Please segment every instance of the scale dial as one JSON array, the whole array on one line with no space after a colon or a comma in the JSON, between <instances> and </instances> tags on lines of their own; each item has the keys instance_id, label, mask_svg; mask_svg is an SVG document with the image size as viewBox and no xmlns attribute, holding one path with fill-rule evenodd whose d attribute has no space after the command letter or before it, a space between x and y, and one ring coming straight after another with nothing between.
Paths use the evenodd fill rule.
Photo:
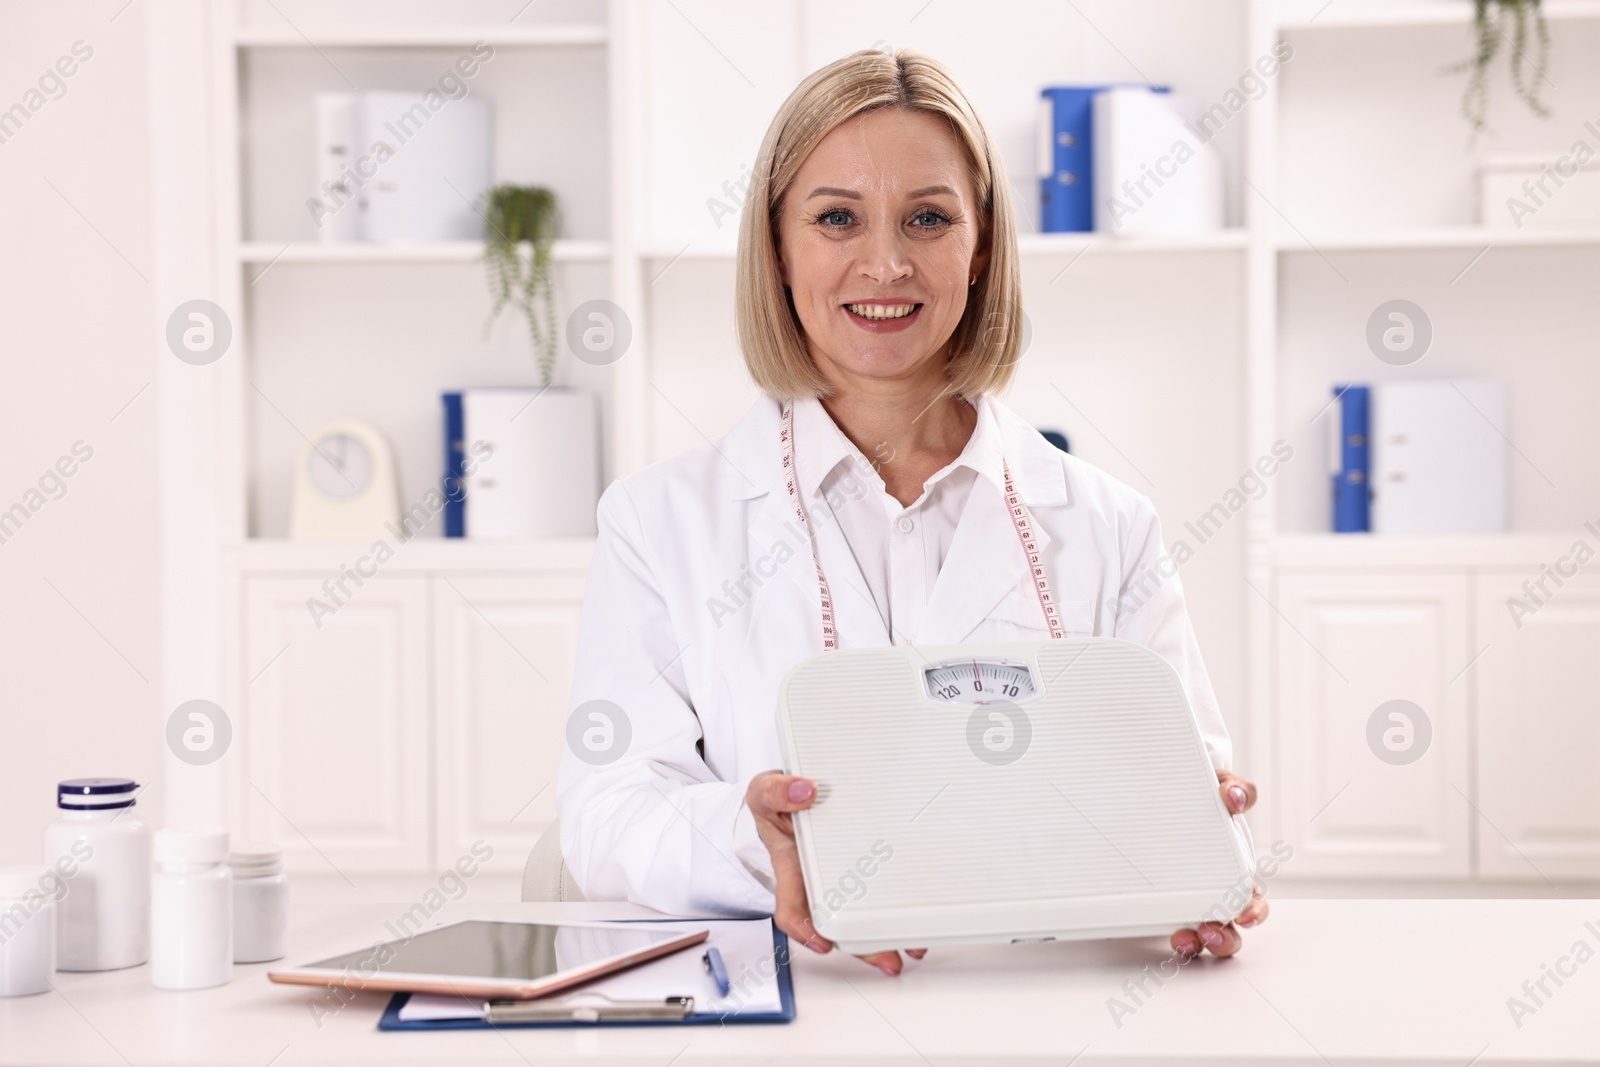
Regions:
<instances>
[{"instance_id":1,"label":"scale dial","mask_svg":"<svg viewBox=\"0 0 1600 1067\"><path fill-rule=\"evenodd\" d=\"M946 703L975 705L1001 701L1016 701L1028 699L1035 695L1036 687L1030 668L1025 664L1011 661L979 658L946 662L925 668L923 674L927 694L933 700Z\"/></svg>"}]
</instances>

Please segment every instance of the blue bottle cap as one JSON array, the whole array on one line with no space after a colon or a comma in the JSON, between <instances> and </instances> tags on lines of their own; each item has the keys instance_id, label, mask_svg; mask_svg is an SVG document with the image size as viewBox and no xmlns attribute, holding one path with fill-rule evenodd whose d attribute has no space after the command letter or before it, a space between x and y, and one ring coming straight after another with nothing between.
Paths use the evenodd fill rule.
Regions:
<instances>
[{"instance_id":1,"label":"blue bottle cap","mask_svg":"<svg viewBox=\"0 0 1600 1067\"><path fill-rule=\"evenodd\" d=\"M134 780L125 778L101 777L64 780L58 783L58 808L73 810L101 810L131 807L135 804L135 796L140 787Z\"/></svg>"}]
</instances>

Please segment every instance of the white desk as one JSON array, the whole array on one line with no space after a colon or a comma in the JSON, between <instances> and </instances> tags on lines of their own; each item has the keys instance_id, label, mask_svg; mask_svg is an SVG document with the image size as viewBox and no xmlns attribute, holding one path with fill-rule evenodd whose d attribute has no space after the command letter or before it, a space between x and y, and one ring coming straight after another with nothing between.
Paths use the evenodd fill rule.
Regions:
<instances>
[{"instance_id":1,"label":"white desk","mask_svg":"<svg viewBox=\"0 0 1600 1067\"><path fill-rule=\"evenodd\" d=\"M944 949L891 979L838 952L822 958L798 948L793 966L798 1015L793 1024L611 1029L379 1033L374 1026L388 995L363 993L319 1028L310 1009L317 991L271 984L262 976L268 965L239 966L230 985L186 994L151 989L146 968L89 975L58 974L58 993L0 1001L0 1064L247 1064L256 1067L357 1062L636 1065L683 1067L699 1063L1116 1064L1494 1064L1600 1062L1600 956L1585 962L1518 1029L1505 1002L1582 940L1600 952L1600 902L1592 900L1275 900L1271 918L1231 962L1205 957L1186 966L1117 1027L1106 1005L1126 980L1170 955L1162 939ZM293 962L371 943L405 907L366 904L300 915L291 936ZM442 910L435 919L514 914L526 918L622 918L653 914L623 905L529 905Z\"/></svg>"}]
</instances>

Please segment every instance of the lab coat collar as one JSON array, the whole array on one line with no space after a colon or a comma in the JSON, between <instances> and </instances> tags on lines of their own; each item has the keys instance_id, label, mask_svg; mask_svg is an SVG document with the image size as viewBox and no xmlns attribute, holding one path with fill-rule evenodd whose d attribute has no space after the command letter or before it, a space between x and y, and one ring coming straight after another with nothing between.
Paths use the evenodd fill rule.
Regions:
<instances>
[{"instance_id":1,"label":"lab coat collar","mask_svg":"<svg viewBox=\"0 0 1600 1067\"><path fill-rule=\"evenodd\" d=\"M1066 506L1072 502L1061 454L1029 424L993 397L977 399L980 421L987 413L997 432L998 446L1023 503L1030 507ZM778 401L764 395L720 442L725 492L730 499L751 499L770 493L783 494L783 475L778 437L781 410ZM982 471L998 488L1000 481L999 462L994 462L994 472Z\"/></svg>"},{"instance_id":2,"label":"lab coat collar","mask_svg":"<svg viewBox=\"0 0 1600 1067\"><path fill-rule=\"evenodd\" d=\"M733 428L714 447L725 462L719 467L728 499L747 500L783 490L783 475L779 442L780 410L778 402L764 395L753 405Z\"/></svg>"},{"instance_id":3,"label":"lab coat collar","mask_svg":"<svg viewBox=\"0 0 1600 1067\"><path fill-rule=\"evenodd\" d=\"M1003 474L975 481L929 601L918 643L961 643L980 625L1007 595L1027 585L1030 561L1024 556L1003 495ZM749 500L766 496L752 517L751 550L760 552L781 541L794 542L795 558L782 569L786 580L811 608L796 618L816 618L820 607L814 566L796 535L793 512L784 487L779 441L780 407L776 401L763 397L719 444L726 492L734 499ZM1062 455L1026 422L991 397L978 400L980 417L992 420L996 439L1024 505L1030 509L1071 504ZM836 522L817 523L818 550L833 594L840 635L847 647L872 647L891 643ZM1040 553L1051 541L1046 527L1035 518L1033 530ZM807 643L820 652L820 636Z\"/></svg>"},{"instance_id":4,"label":"lab coat collar","mask_svg":"<svg viewBox=\"0 0 1600 1067\"><path fill-rule=\"evenodd\" d=\"M864 475L870 471L875 472L870 461L836 425L820 401L812 398L799 398L794 401L794 418L797 476L802 496L808 503L816 497L821 485L840 463L853 460Z\"/></svg>"},{"instance_id":5,"label":"lab coat collar","mask_svg":"<svg viewBox=\"0 0 1600 1067\"><path fill-rule=\"evenodd\" d=\"M817 575L818 562L827 576L840 640L850 647L882 647L891 641L854 556L825 497L806 495L809 532L815 540L815 554L805 526L801 526L784 483L778 434L781 417L777 403L763 398L717 446L727 463L723 464L724 484L731 498L750 501L749 551L759 573L773 577L762 596L786 598L800 610L780 610L781 600L767 599L757 621L762 625L803 626L804 643L813 653L821 651L821 598ZM753 487L759 469L769 481L763 489Z\"/></svg>"},{"instance_id":6,"label":"lab coat collar","mask_svg":"<svg viewBox=\"0 0 1600 1067\"><path fill-rule=\"evenodd\" d=\"M1072 499L1061 452L1026 421L1009 408L991 397L983 397L979 402L990 411L997 426L1005 459L1010 468L1014 484L1024 504L1030 507L1070 506Z\"/></svg>"},{"instance_id":7,"label":"lab coat collar","mask_svg":"<svg viewBox=\"0 0 1600 1067\"><path fill-rule=\"evenodd\" d=\"M919 644L962 643L1009 596L1024 588L1023 596L1032 596L1031 568L1037 565L1052 538L1035 512L1043 508L1072 504L1062 455L1029 424L990 396L979 399L980 418L987 416L996 428L998 441L1018 495L1028 513L1036 549L1032 559L1025 555L1003 491L1003 474L975 481L928 602Z\"/></svg>"}]
</instances>

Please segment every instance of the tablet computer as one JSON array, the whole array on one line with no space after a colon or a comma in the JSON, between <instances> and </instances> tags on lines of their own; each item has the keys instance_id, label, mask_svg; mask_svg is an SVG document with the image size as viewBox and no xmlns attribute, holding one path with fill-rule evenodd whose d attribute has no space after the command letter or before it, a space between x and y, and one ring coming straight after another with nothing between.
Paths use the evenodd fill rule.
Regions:
<instances>
[{"instance_id":1,"label":"tablet computer","mask_svg":"<svg viewBox=\"0 0 1600 1067\"><path fill-rule=\"evenodd\" d=\"M468 920L427 930L402 940L378 942L368 947L300 966L269 971L268 978L279 983L342 987L356 990L401 991L491 999L530 1000L573 987L703 942L709 929L663 932L641 924L561 923Z\"/></svg>"}]
</instances>

